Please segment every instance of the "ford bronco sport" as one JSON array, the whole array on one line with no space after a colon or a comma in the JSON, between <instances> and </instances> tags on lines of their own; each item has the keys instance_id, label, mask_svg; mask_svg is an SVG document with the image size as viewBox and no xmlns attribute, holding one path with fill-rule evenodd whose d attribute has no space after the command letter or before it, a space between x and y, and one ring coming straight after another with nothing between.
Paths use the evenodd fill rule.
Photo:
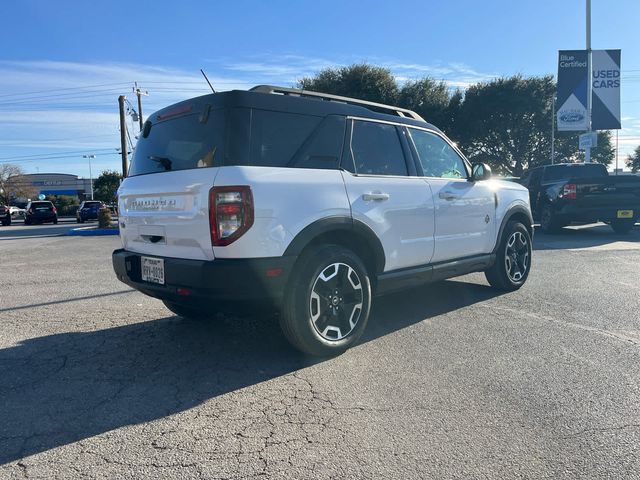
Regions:
<instances>
[{"instance_id":1,"label":"ford bronco sport","mask_svg":"<svg viewBox=\"0 0 640 480\"><path fill-rule=\"evenodd\" d=\"M113 252L113 265L118 279L146 294L161 299L172 312L184 317L201 317L247 304L265 303L280 310L282 332L296 348L313 355L335 355L355 344L367 325L373 295L483 270L489 283L500 290L516 290L525 283L531 268L532 220L527 189L518 184L490 179L490 169L484 164L471 165L447 136L413 112L396 107L319 93L261 85L250 90L211 94L179 103L154 113L145 124L127 175L119 190L120 234L123 248Z\"/></svg>"}]
</instances>

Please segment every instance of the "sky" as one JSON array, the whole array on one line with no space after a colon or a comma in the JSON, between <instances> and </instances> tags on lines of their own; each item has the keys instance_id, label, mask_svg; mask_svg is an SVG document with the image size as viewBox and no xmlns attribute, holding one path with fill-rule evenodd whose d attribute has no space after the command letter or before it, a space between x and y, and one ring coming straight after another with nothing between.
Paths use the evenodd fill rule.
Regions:
<instances>
[{"instance_id":1,"label":"sky","mask_svg":"<svg viewBox=\"0 0 640 480\"><path fill-rule=\"evenodd\" d=\"M91 164L94 175L105 169L120 169L117 96L124 94L135 105L134 82L150 94L142 98L144 116L177 101L210 92L199 70L203 68L217 90L246 89L260 83L293 86L297 80L326 68L364 62L389 68L401 82L427 76L445 81L453 88L512 74L535 75L556 74L558 49L585 49L585 0L475 0L333 1L189 1L147 0L127 1L21 0L0 5L0 162L18 164L28 173L59 172L89 177L89 165L82 155L96 155ZM640 43L638 35L640 0L592 0L592 49L622 48L622 128L619 132L620 162L640 143ZM138 129L129 116L128 128L133 145Z\"/></svg>"}]
</instances>

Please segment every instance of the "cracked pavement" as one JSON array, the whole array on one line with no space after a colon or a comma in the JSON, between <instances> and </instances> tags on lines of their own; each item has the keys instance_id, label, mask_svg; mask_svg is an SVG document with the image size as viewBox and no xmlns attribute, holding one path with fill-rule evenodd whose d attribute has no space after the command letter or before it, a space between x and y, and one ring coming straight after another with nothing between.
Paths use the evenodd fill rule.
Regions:
<instances>
[{"instance_id":1,"label":"cracked pavement","mask_svg":"<svg viewBox=\"0 0 640 480\"><path fill-rule=\"evenodd\" d=\"M612 234L607 227L569 230L558 236L536 235L533 273L522 291L500 295L489 288L480 273L376 299L369 327L360 345L337 358L320 360L301 355L290 348L280 334L274 316L263 312L242 318L221 317L209 322L186 321L172 315L160 302L137 293L114 279L109 253L120 244L116 237L54 237L60 228L18 226L0 230L0 478L95 478L318 479L369 478L640 478L640 230L625 238Z\"/></svg>"}]
</instances>

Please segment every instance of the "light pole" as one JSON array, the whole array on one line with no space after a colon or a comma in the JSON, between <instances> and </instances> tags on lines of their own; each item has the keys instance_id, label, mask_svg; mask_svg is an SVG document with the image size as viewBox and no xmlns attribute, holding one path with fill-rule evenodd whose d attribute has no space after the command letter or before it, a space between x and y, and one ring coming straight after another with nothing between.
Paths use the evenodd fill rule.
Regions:
<instances>
[{"instance_id":1,"label":"light pole","mask_svg":"<svg viewBox=\"0 0 640 480\"><path fill-rule=\"evenodd\" d=\"M91 154L92 155L83 155L83 158L85 158L89 160L90 180L90 184L91 200L94 200L93 182L91 164L91 159L96 159L95 155Z\"/></svg>"}]
</instances>

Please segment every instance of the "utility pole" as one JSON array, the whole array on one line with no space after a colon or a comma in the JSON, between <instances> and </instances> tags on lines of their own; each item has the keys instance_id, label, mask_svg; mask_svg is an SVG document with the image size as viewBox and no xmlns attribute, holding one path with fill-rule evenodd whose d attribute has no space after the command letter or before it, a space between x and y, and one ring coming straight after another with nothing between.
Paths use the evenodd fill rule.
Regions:
<instances>
[{"instance_id":1,"label":"utility pole","mask_svg":"<svg viewBox=\"0 0 640 480\"><path fill-rule=\"evenodd\" d=\"M586 38L587 60L587 113L588 133L592 134L592 61L591 38L591 0L586 0ZM585 163L591 163L591 147L587 146L585 149Z\"/></svg>"},{"instance_id":2,"label":"utility pole","mask_svg":"<svg viewBox=\"0 0 640 480\"><path fill-rule=\"evenodd\" d=\"M121 142L122 164L122 174L123 178L127 178L128 166L128 147L126 141L126 131L125 108L125 102L126 98L123 94L118 97L119 108L120 124Z\"/></svg>"},{"instance_id":3,"label":"utility pole","mask_svg":"<svg viewBox=\"0 0 640 480\"><path fill-rule=\"evenodd\" d=\"M139 127L141 132L143 128L143 116L142 109L141 96L149 96L148 91L143 91L138 87L137 82L134 82L134 86L133 90L137 97L138 105L138 113Z\"/></svg>"},{"instance_id":4,"label":"utility pole","mask_svg":"<svg viewBox=\"0 0 640 480\"><path fill-rule=\"evenodd\" d=\"M91 200L94 200L94 194L93 181L91 163L91 159L96 159L95 155L91 154L92 155L83 155L83 159L84 158L88 159L89 163L90 179L90 188Z\"/></svg>"},{"instance_id":5,"label":"utility pole","mask_svg":"<svg viewBox=\"0 0 640 480\"><path fill-rule=\"evenodd\" d=\"M551 121L552 119L551 132L551 164L553 165L554 164L555 154L555 107L556 99L555 92L552 97L552 116Z\"/></svg>"}]
</instances>

